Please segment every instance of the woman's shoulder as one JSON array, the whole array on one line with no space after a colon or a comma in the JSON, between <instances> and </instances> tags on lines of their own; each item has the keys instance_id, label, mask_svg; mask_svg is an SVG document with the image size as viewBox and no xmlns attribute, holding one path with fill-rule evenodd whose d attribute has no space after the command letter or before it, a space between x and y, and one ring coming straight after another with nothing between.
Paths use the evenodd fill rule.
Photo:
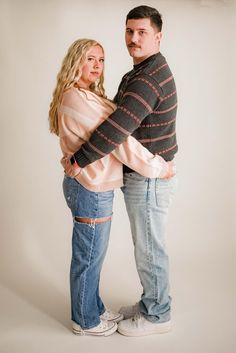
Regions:
<instances>
[{"instance_id":1,"label":"woman's shoulder","mask_svg":"<svg viewBox=\"0 0 236 353\"><path fill-rule=\"evenodd\" d=\"M63 99L66 99L64 98L68 99L79 98L77 97L82 95L81 94L80 90L75 87L70 87L66 89L63 93Z\"/></svg>"},{"instance_id":2,"label":"woman's shoulder","mask_svg":"<svg viewBox=\"0 0 236 353\"><path fill-rule=\"evenodd\" d=\"M78 89L74 87L69 87L71 88L66 89L63 93L61 104L67 106L72 107L80 105L84 103L85 105L86 101L86 96Z\"/></svg>"},{"instance_id":3,"label":"woman's shoulder","mask_svg":"<svg viewBox=\"0 0 236 353\"><path fill-rule=\"evenodd\" d=\"M73 86L67 89L63 92L63 101L66 100L71 100L76 99L74 100L95 101L101 99L103 100L103 97L100 97L95 93L86 89L82 88L78 88Z\"/></svg>"},{"instance_id":4,"label":"woman's shoulder","mask_svg":"<svg viewBox=\"0 0 236 353\"><path fill-rule=\"evenodd\" d=\"M63 94L62 103L64 105L68 105L70 106L79 104L81 106L82 104L86 106L91 106L91 107L99 105L100 106L111 107L109 108L115 109L115 104L111 101L104 97L102 97L98 95L94 92L81 88L79 89L75 87L70 87L70 88L66 90Z\"/></svg>"}]
</instances>

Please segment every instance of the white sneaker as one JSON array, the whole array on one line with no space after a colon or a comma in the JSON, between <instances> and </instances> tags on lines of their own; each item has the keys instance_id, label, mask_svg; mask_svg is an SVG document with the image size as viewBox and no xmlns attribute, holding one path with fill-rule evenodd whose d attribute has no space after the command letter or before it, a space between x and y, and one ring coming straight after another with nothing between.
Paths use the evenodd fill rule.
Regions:
<instances>
[{"instance_id":1,"label":"white sneaker","mask_svg":"<svg viewBox=\"0 0 236 353\"><path fill-rule=\"evenodd\" d=\"M72 330L74 334L79 335L84 335L103 336L108 336L114 333L117 329L117 324L114 322L110 322L103 320L101 320L100 324L95 327L88 329L82 329L81 326L74 322L72 322Z\"/></svg>"},{"instance_id":2,"label":"white sneaker","mask_svg":"<svg viewBox=\"0 0 236 353\"><path fill-rule=\"evenodd\" d=\"M105 320L109 322L115 322L117 323L125 318L124 317L123 315L119 313L113 312L109 309L105 309L107 310L101 315L100 314L100 319Z\"/></svg>"},{"instance_id":3,"label":"white sneaker","mask_svg":"<svg viewBox=\"0 0 236 353\"><path fill-rule=\"evenodd\" d=\"M170 321L169 321L162 323L153 323L147 320L139 313L138 312L133 318L121 321L118 325L118 332L126 336L131 336L135 337L140 336L144 336L154 334L166 333L166 332L170 331L171 327L171 325Z\"/></svg>"},{"instance_id":4,"label":"white sneaker","mask_svg":"<svg viewBox=\"0 0 236 353\"><path fill-rule=\"evenodd\" d=\"M124 319L128 319L134 317L138 312L139 314L139 303L134 304L136 305L128 306L124 306L119 309L119 313L123 315Z\"/></svg>"}]
</instances>

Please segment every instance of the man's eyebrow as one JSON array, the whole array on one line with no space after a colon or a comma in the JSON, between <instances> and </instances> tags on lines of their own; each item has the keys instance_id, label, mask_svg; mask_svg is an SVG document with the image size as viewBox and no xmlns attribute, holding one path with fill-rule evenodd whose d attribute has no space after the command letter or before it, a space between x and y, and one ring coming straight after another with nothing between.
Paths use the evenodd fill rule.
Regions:
<instances>
[{"instance_id":1,"label":"man's eyebrow","mask_svg":"<svg viewBox=\"0 0 236 353\"><path fill-rule=\"evenodd\" d=\"M134 30L138 30L147 31L147 29L145 28L138 28ZM126 29L133 30L135 29L129 28L131 27L126 27Z\"/></svg>"}]
</instances>

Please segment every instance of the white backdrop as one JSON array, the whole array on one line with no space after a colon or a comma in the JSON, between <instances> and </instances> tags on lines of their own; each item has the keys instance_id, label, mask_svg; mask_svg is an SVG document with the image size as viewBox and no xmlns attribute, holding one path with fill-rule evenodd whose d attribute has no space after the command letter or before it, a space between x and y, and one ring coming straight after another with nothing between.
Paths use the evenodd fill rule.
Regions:
<instances>
[{"instance_id":1,"label":"white backdrop","mask_svg":"<svg viewBox=\"0 0 236 353\"><path fill-rule=\"evenodd\" d=\"M71 248L71 218L63 198L61 186L63 174L59 161L61 155L57 137L49 133L47 115L58 71L69 45L76 39L85 37L99 40L104 47L106 55L105 72L106 93L112 98L115 94L122 75L132 68L132 61L125 48L124 37L125 16L130 9L144 3L157 8L162 13L164 24L161 51L166 57L175 76L178 92L179 106L177 120L179 188L170 214L167 240L170 257L174 320L178 328L179 321L189 319L189 335L194 345L199 343L193 323L201 325L203 334L213 322L229 323L235 312L235 209L233 200L235 196L235 152L234 133L236 128L235 119L235 35L236 7L234 1L200 0L173 0L143 1L120 0L116 2L105 0L50 0L46 1L28 0L0 0L1 74L0 78L1 92L1 221L0 274L2 286L1 315L2 352L15 352L11 342L14 333L16 347L23 340L16 334L24 318L25 327L39 324L26 309L25 304L63 324L69 317L69 295L68 276ZM129 304L138 299L141 289L135 268L129 225L121 192L117 189L114 207L114 216L109 249L102 273L101 290L107 304L116 308L123 304ZM233 351L233 321L222 335L222 329L216 325L216 331L207 336L209 350L215 339L218 347L228 347L228 353ZM178 339L180 345L177 353L185 351ZM212 321L205 319L209 315Z\"/></svg>"}]
</instances>

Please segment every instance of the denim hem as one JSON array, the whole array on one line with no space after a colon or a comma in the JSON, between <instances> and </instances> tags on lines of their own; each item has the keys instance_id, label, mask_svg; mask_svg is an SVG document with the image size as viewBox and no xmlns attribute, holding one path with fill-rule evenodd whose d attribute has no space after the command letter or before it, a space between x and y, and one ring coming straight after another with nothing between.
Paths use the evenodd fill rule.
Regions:
<instances>
[{"instance_id":1,"label":"denim hem","mask_svg":"<svg viewBox=\"0 0 236 353\"><path fill-rule=\"evenodd\" d=\"M154 323L165 323L170 321L170 318L164 319L161 318L157 319L156 316L152 316L141 313L144 318L148 321Z\"/></svg>"},{"instance_id":2,"label":"denim hem","mask_svg":"<svg viewBox=\"0 0 236 353\"><path fill-rule=\"evenodd\" d=\"M77 321L73 319L72 321L73 321L77 324L84 330L93 328L99 325L101 321L100 318L98 322L97 320L97 323L94 323L87 326L86 327L77 322L75 322Z\"/></svg>"}]
</instances>

